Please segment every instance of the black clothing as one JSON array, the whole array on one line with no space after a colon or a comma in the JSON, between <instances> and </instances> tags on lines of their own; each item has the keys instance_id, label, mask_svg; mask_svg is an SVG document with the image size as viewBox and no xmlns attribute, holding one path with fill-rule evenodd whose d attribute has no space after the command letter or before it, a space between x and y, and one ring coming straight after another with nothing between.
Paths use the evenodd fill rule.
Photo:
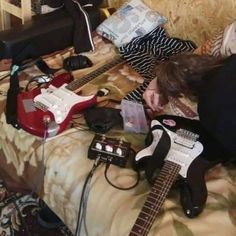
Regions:
<instances>
[{"instance_id":1,"label":"black clothing","mask_svg":"<svg viewBox=\"0 0 236 236\"><path fill-rule=\"evenodd\" d=\"M90 8L97 7L101 4L102 0L91 1L93 0L64 0L64 2L65 8L72 18L74 23L74 29L73 44L75 51L75 53L78 53L90 51L94 51L96 49L95 48L92 36L92 26L91 26L89 17L87 13L87 12Z\"/></svg>"},{"instance_id":2,"label":"black clothing","mask_svg":"<svg viewBox=\"0 0 236 236\"><path fill-rule=\"evenodd\" d=\"M203 77L204 83L201 89L199 96L198 108L199 116L201 123L210 134L217 139L230 154L236 159L236 54L231 56L225 60L223 66L213 70Z\"/></svg>"},{"instance_id":3,"label":"black clothing","mask_svg":"<svg viewBox=\"0 0 236 236\"><path fill-rule=\"evenodd\" d=\"M41 5L47 5L52 8L57 8L63 6L64 2L63 4L63 0L42 0L41 3Z\"/></svg>"}]
</instances>

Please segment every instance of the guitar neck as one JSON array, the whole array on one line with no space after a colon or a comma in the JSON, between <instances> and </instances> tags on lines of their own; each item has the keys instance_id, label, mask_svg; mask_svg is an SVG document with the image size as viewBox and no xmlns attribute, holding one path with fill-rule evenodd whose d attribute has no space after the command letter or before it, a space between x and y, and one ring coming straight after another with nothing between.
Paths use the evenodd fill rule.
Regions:
<instances>
[{"instance_id":1,"label":"guitar neck","mask_svg":"<svg viewBox=\"0 0 236 236\"><path fill-rule=\"evenodd\" d=\"M68 90L74 91L78 89L82 86L89 82L103 73L107 71L113 67L123 62L124 62L123 58L122 58L118 56L114 60L107 64L104 64L106 65L100 67L96 70L77 80L75 80L68 84L66 87Z\"/></svg>"},{"instance_id":2,"label":"guitar neck","mask_svg":"<svg viewBox=\"0 0 236 236\"><path fill-rule=\"evenodd\" d=\"M162 206L169 191L172 185L176 179L178 175L181 168L181 166L173 162L169 161L165 161L165 163L161 170L159 175L151 189L151 191L148 195L146 200L133 226L129 235L130 236L147 236L153 223Z\"/></svg>"}]
</instances>

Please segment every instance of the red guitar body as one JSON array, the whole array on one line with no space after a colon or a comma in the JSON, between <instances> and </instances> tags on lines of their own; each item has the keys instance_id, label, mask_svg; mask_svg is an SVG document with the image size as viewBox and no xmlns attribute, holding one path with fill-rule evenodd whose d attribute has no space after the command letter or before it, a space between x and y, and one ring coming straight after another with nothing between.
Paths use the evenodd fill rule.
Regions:
<instances>
[{"instance_id":1,"label":"red guitar body","mask_svg":"<svg viewBox=\"0 0 236 236\"><path fill-rule=\"evenodd\" d=\"M45 118L50 116L50 122L55 122L55 118L51 111L44 111L35 107L34 104L34 98L40 94L41 94L41 88L34 88L33 90L25 92L19 92L17 100L17 112L18 120L20 124L22 129L23 129L31 134L42 137L44 136L46 127L45 124ZM83 110L84 109L93 105L96 104L96 96L93 96L91 100L83 101L73 106L64 120L59 125L57 122L57 130L55 135L59 134L67 128L69 123L72 119L72 115ZM47 86L52 85L58 88L64 84L68 84L73 80L72 76L68 73L64 73L54 78Z\"/></svg>"}]
</instances>

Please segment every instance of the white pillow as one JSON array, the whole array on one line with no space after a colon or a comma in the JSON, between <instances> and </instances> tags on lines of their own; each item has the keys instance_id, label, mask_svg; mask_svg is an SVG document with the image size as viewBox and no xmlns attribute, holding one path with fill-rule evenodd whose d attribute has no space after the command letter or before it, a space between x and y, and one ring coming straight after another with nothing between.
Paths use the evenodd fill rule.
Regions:
<instances>
[{"instance_id":1,"label":"white pillow","mask_svg":"<svg viewBox=\"0 0 236 236\"><path fill-rule=\"evenodd\" d=\"M114 13L108 18L99 25L96 30L98 34L110 40L118 47L128 43L134 38L138 36L143 36L151 31L158 26L162 25L162 24L166 23L167 19L163 16L162 16L157 12L151 9L141 0L132 0L127 2L123 5Z\"/></svg>"}]
</instances>

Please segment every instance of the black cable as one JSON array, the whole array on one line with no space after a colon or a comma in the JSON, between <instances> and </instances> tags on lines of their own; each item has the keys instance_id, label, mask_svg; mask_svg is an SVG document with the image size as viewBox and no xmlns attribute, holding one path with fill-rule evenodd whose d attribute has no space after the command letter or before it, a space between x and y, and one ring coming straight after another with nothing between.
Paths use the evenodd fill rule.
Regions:
<instances>
[{"instance_id":1,"label":"black cable","mask_svg":"<svg viewBox=\"0 0 236 236\"><path fill-rule=\"evenodd\" d=\"M81 195L81 198L79 208L77 222L76 227L75 236L79 236L80 235L81 225L83 218L81 218L83 213L83 209L84 199L85 194L88 184L92 177L94 173L94 172L101 163L100 161L100 157L96 159L93 166L91 170L87 176L84 183Z\"/></svg>"},{"instance_id":2,"label":"black cable","mask_svg":"<svg viewBox=\"0 0 236 236\"><path fill-rule=\"evenodd\" d=\"M24 90L27 91L29 91L29 85L34 82L36 82L36 83L38 86L44 84L48 83L53 79L52 76L53 75L49 75L43 74L41 75L35 76L29 80L27 84L26 85Z\"/></svg>"},{"instance_id":3,"label":"black cable","mask_svg":"<svg viewBox=\"0 0 236 236\"><path fill-rule=\"evenodd\" d=\"M126 188L123 188L116 185L112 183L109 179L107 175L108 170L110 166L110 162L107 162L106 165L104 173L105 178L108 183L115 188L121 190L126 190L124 191L129 190L135 188L138 184L140 180L140 175L139 171L135 171L137 172L137 181L133 185Z\"/></svg>"}]
</instances>

